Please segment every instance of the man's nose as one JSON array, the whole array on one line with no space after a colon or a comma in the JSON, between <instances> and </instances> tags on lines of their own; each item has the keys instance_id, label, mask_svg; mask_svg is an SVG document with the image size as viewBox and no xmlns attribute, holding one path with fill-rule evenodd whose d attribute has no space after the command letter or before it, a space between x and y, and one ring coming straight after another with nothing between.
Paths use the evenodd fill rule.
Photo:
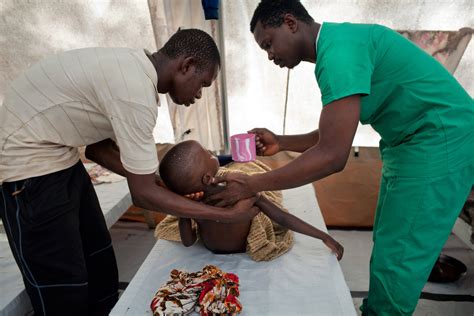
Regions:
<instances>
[{"instance_id":1,"label":"man's nose","mask_svg":"<svg viewBox=\"0 0 474 316\"><path fill-rule=\"evenodd\" d=\"M274 60L275 57L273 53L269 51L268 53L267 51L268 57L268 58L270 61Z\"/></svg>"},{"instance_id":2,"label":"man's nose","mask_svg":"<svg viewBox=\"0 0 474 316\"><path fill-rule=\"evenodd\" d=\"M196 99L200 99L202 95L202 89L200 89L197 93L195 97Z\"/></svg>"}]
</instances>

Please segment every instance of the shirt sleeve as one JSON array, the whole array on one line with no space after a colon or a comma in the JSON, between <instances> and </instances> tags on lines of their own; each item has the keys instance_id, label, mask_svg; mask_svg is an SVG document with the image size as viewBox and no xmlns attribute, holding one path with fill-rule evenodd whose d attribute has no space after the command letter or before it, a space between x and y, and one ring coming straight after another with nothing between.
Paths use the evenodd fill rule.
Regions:
<instances>
[{"instance_id":1,"label":"shirt sleeve","mask_svg":"<svg viewBox=\"0 0 474 316\"><path fill-rule=\"evenodd\" d=\"M156 124L157 116L157 110L156 106L149 106L126 101L113 99L115 100L108 100L105 105L115 136L116 142L120 150L120 157L123 167L128 171L135 174L148 174L155 173L158 167L158 161L155 142L153 135L153 130Z\"/></svg>"},{"instance_id":2,"label":"shirt sleeve","mask_svg":"<svg viewBox=\"0 0 474 316\"><path fill-rule=\"evenodd\" d=\"M370 95L371 79L374 67L373 62L373 55L369 44L356 41L348 41L336 40L327 47L322 52L318 53L321 57L317 62L315 72L317 81L321 91L322 104L324 106L336 100L349 96L357 94Z\"/></svg>"}]
</instances>

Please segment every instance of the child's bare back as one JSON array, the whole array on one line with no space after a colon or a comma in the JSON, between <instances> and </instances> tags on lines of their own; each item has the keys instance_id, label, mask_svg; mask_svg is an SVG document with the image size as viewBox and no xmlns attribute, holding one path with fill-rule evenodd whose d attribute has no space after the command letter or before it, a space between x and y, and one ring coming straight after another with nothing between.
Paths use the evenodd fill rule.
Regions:
<instances>
[{"instance_id":1,"label":"child's bare back","mask_svg":"<svg viewBox=\"0 0 474 316\"><path fill-rule=\"evenodd\" d=\"M198 225L200 236L206 248L214 253L219 254L237 253L246 251L247 238L250 228L251 222L246 222L230 224L220 223L214 221L200 220L195 220Z\"/></svg>"}]
</instances>

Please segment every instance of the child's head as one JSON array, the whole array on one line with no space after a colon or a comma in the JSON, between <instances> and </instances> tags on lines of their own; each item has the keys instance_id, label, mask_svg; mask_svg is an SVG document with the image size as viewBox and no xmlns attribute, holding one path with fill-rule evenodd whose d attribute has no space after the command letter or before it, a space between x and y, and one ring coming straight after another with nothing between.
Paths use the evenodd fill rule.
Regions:
<instances>
[{"instance_id":1,"label":"child's head","mask_svg":"<svg viewBox=\"0 0 474 316\"><path fill-rule=\"evenodd\" d=\"M259 4L254 12L250 25L250 29L258 45L267 52L269 60L273 60L275 64L281 67L293 68L301 62L302 58L301 54L302 50L303 40L308 29L314 21L299 0L262 0Z\"/></svg>"},{"instance_id":2,"label":"child's head","mask_svg":"<svg viewBox=\"0 0 474 316\"><path fill-rule=\"evenodd\" d=\"M159 52L175 63L169 63L170 67L159 75L159 81L161 77L170 76L171 80L165 84L164 92L159 90L162 93L169 93L172 100L176 103L188 106L201 97L201 91L203 87L209 87L216 78L220 67L220 55L216 44L211 36L202 30L194 29L184 29L178 31L172 36L159 51Z\"/></svg>"},{"instance_id":3,"label":"child's head","mask_svg":"<svg viewBox=\"0 0 474 316\"><path fill-rule=\"evenodd\" d=\"M167 152L160 163L159 170L160 176L167 187L172 191L179 194L188 194L203 191L207 186L211 184L219 168L219 164L217 158L207 150L202 147L198 142L192 140L179 143Z\"/></svg>"}]
</instances>

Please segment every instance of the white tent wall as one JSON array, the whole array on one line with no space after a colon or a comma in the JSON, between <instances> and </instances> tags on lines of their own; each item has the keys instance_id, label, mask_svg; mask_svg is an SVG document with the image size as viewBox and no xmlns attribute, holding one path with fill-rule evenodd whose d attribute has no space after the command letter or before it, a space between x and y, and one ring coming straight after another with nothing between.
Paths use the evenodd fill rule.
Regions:
<instances>
[{"instance_id":1,"label":"white tent wall","mask_svg":"<svg viewBox=\"0 0 474 316\"><path fill-rule=\"evenodd\" d=\"M315 80L313 64L302 63L290 72L289 89L286 119L286 128L283 132L285 96L287 77L287 70L278 68L267 59L267 54L259 48L250 32L250 20L258 2L253 0L239 1L222 1L226 54L226 73L230 135L246 131L254 127L266 127L277 133L295 134L308 132L317 128L321 109L320 93ZM305 0L301 1L316 21L366 23L379 23L398 30L451 30L456 31L463 27L474 27L474 2L470 0L444 1L418 1L404 0L400 1L352 0ZM474 92L474 45L471 41L455 73L455 77L472 96ZM378 146L379 136L368 126L360 125L354 141L354 146Z\"/></svg>"},{"instance_id":2,"label":"white tent wall","mask_svg":"<svg viewBox=\"0 0 474 316\"><path fill-rule=\"evenodd\" d=\"M0 54L0 103L8 83L22 71L46 55L66 50L91 46L118 46L146 48L152 51L159 47L180 27L194 27L203 29L218 39L218 24L214 21L205 21L200 0L99 0L40 1L6 0L0 2L0 43L2 47ZM279 133L293 134L306 132L317 128L321 108L320 95L313 74L314 64L303 63L291 71L290 76L286 118L286 128L283 132L287 70L275 67L254 41L249 29L249 23L258 0L222 1L220 7L224 31L225 51L221 51L226 65L227 94L230 135L258 126L265 126ZM473 2L469 0L445 1L419 1L331 0L310 1L302 1L316 21L379 23L395 29L422 30L457 30L462 27L474 25ZM176 139L197 139L210 149L216 150L223 149L221 90L218 79L212 88L204 90L203 98L188 109L170 103L168 112L168 100L163 96L155 134L157 142L172 142ZM473 70L474 58L474 45L471 41L455 73L456 77L472 96L474 90ZM360 126L353 145L378 146L378 137L369 126ZM191 133L181 136L190 128Z\"/></svg>"},{"instance_id":3,"label":"white tent wall","mask_svg":"<svg viewBox=\"0 0 474 316\"><path fill-rule=\"evenodd\" d=\"M223 148L224 144L224 140L221 132L222 128L221 102L220 73L218 77L211 87L202 90L202 98L196 102L192 107L187 108L173 104L170 98L167 98L177 141L192 139L200 141L206 148L217 151ZM205 31L218 41L218 25L216 21L210 20L205 20L201 2L196 0L148 0L157 47L162 47L168 38L180 28L198 28Z\"/></svg>"},{"instance_id":4,"label":"white tent wall","mask_svg":"<svg viewBox=\"0 0 474 316\"><path fill-rule=\"evenodd\" d=\"M110 47L126 47L145 48L151 51L161 47L178 28L200 28L217 38L217 22L205 20L200 0L95 0L43 1L9 0L0 2L0 43L2 47L0 54L0 103L3 99L4 92L10 81L27 68L45 56L67 50L91 46ZM221 93L218 83L205 90L201 99L190 109L174 105L168 97L160 96L161 104L159 111L157 127L154 132L156 142L172 142L184 139L196 139L209 149L220 150L225 145L222 134ZM185 134L188 129L191 133Z\"/></svg>"}]
</instances>

